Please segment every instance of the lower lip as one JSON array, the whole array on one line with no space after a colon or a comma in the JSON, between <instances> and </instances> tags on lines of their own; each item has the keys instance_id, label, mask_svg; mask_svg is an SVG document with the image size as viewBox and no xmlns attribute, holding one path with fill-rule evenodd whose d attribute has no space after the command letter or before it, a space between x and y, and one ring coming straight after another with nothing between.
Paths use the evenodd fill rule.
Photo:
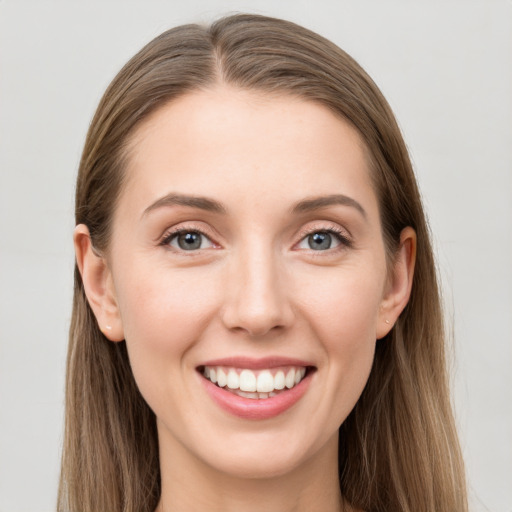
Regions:
<instances>
[{"instance_id":1,"label":"lower lip","mask_svg":"<svg viewBox=\"0 0 512 512\"><path fill-rule=\"evenodd\" d=\"M283 413L297 403L307 390L311 380L311 374L308 374L300 383L292 388L282 392L273 397L265 399L251 399L239 396L231 392L217 386L207 379L200 375L201 380L211 398L225 411L241 418L253 420L261 420L275 417Z\"/></svg>"}]
</instances>

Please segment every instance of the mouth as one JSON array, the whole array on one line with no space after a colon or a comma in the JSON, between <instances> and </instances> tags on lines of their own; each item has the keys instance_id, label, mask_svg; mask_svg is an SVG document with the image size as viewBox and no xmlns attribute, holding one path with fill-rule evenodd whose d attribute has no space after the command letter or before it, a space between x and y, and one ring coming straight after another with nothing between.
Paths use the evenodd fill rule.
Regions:
<instances>
[{"instance_id":1,"label":"mouth","mask_svg":"<svg viewBox=\"0 0 512 512\"><path fill-rule=\"evenodd\" d=\"M247 368L241 368L222 366L205 365L198 367L198 370L204 378L219 387L238 396L249 399L258 400L263 400L272 398L295 387L305 378L307 374L313 372L313 367L307 366L286 366L255 370Z\"/></svg>"},{"instance_id":2,"label":"mouth","mask_svg":"<svg viewBox=\"0 0 512 512\"><path fill-rule=\"evenodd\" d=\"M309 388L313 375L316 371L316 367L302 361L282 358L270 358L257 360L241 358L233 358L211 361L196 367L197 372L206 391L213 401L225 411L240 418L254 420L264 420L277 416L289 409L301 399Z\"/></svg>"}]
</instances>

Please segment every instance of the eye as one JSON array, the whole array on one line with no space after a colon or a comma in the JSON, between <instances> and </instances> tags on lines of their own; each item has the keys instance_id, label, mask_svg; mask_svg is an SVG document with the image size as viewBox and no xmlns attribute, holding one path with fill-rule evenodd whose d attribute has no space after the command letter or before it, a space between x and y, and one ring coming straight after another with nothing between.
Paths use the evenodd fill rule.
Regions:
<instances>
[{"instance_id":1,"label":"eye","mask_svg":"<svg viewBox=\"0 0 512 512\"><path fill-rule=\"evenodd\" d=\"M337 248L342 245L349 246L350 244L348 239L344 235L333 230L318 230L310 233L301 240L297 246L300 249L307 249L317 251L324 251Z\"/></svg>"},{"instance_id":2,"label":"eye","mask_svg":"<svg viewBox=\"0 0 512 512\"><path fill-rule=\"evenodd\" d=\"M306 238L309 248L316 250L323 250L330 249L333 243L333 238L330 233L324 232L318 232L310 235Z\"/></svg>"},{"instance_id":3,"label":"eye","mask_svg":"<svg viewBox=\"0 0 512 512\"><path fill-rule=\"evenodd\" d=\"M163 245L168 245L178 250L188 251L192 251L214 247L214 245L208 237L199 231L189 230L183 230L172 233L163 240Z\"/></svg>"}]
</instances>

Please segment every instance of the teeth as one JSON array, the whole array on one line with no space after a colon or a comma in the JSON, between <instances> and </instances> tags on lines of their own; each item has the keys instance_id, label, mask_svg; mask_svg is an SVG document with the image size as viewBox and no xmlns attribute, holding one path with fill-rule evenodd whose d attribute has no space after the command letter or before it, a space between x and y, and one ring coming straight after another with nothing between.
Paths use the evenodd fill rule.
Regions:
<instances>
[{"instance_id":1,"label":"teeth","mask_svg":"<svg viewBox=\"0 0 512 512\"><path fill-rule=\"evenodd\" d=\"M238 390L236 393L238 395L247 398L254 399L258 399L258 395L259 394L255 393L246 392Z\"/></svg>"},{"instance_id":2,"label":"teeth","mask_svg":"<svg viewBox=\"0 0 512 512\"><path fill-rule=\"evenodd\" d=\"M224 371L220 368L218 368L217 371L217 384L219 387L223 387L226 386L227 382L227 377Z\"/></svg>"},{"instance_id":3,"label":"teeth","mask_svg":"<svg viewBox=\"0 0 512 512\"><path fill-rule=\"evenodd\" d=\"M292 367L287 370L279 369L273 374L270 369L261 370L256 372L248 369L240 369L221 367L209 367L205 366L203 370L203 375L213 383L215 383L220 387L226 387L237 394L246 398L259 399L264 399L272 397L285 388L290 389L299 384L306 374L306 367Z\"/></svg>"},{"instance_id":4,"label":"teeth","mask_svg":"<svg viewBox=\"0 0 512 512\"><path fill-rule=\"evenodd\" d=\"M234 390L233 392L239 396L251 399L265 399L271 397L276 396L276 393L271 392L271 393L246 392L238 390Z\"/></svg>"},{"instance_id":5,"label":"teeth","mask_svg":"<svg viewBox=\"0 0 512 512\"><path fill-rule=\"evenodd\" d=\"M265 370L259 374L257 378L257 391L267 393L274 390L275 386L274 385L274 379L269 370Z\"/></svg>"},{"instance_id":6,"label":"teeth","mask_svg":"<svg viewBox=\"0 0 512 512\"><path fill-rule=\"evenodd\" d=\"M231 369L228 374L227 379L227 384L228 388L233 389L238 389L239 387L239 377L235 370Z\"/></svg>"},{"instance_id":7,"label":"teeth","mask_svg":"<svg viewBox=\"0 0 512 512\"><path fill-rule=\"evenodd\" d=\"M285 385L285 377L284 372L280 370L276 374L274 378L274 383L275 389L280 390L284 389Z\"/></svg>"},{"instance_id":8,"label":"teeth","mask_svg":"<svg viewBox=\"0 0 512 512\"><path fill-rule=\"evenodd\" d=\"M248 392L256 392L257 386L256 377L252 371L248 370L243 370L240 374L240 390Z\"/></svg>"},{"instance_id":9,"label":"teeth","mask_svg":"<svg viewBox=\"0 0 512 512\"><path fill-rule=\"evenodd\" d=\"M291 389L295 384L295 371L296 370L292 369L286 374L285 380L285 384L287 388Z\"/></svg>"}]
</instances>

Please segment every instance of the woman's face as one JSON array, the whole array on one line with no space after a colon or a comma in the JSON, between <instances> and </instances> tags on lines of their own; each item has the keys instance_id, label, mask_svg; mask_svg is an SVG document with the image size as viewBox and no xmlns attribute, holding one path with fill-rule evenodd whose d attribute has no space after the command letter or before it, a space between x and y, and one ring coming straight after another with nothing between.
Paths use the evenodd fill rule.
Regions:
<instances>
[{"instance_id":1,"label":"woman's face","mask_svg":"<svg viewBox=\"0 0 512 512\"><path fill-rule=\"evenodd\" d=\"M188 94L156 111L137 131L131 141L127 180L115 212L107 284L119 316L109 317L111 339L125 338L135 379L145 399L156 415L161 451L171 453L186 466L190 461L220 472L254 477L282 475L314 460L323 464L336 458L337 430L354 406L368 379L377 339L385 335L396 317L390 307L394 287L387 278L385 248L382 238L377 199L370 180L368 164L360 138L353 128L321 105L288 96L272 96L220 86L214 89Z\"/></svg>"}]
</instances>

